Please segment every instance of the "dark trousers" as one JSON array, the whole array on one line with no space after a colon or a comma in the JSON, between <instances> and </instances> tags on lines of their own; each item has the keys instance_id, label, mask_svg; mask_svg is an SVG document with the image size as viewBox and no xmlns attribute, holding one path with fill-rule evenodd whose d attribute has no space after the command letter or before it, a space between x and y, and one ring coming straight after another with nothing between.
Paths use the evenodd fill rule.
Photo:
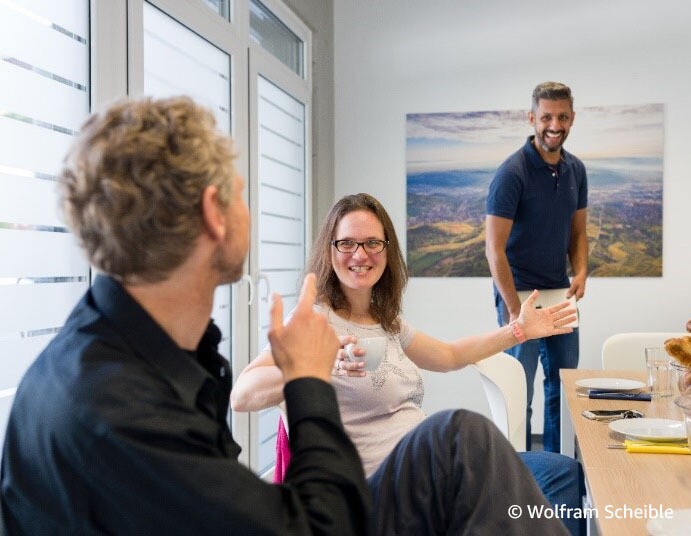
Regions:
<instances>
[{"instance_id":1,"label":"dark trousers","mask_svg":"<svg viewBox=\"0 0 691 536\"><path fill-rule=\"evenodd\" d=\"M530 518L529 508L551 509L550 504L541 492L529 470L509 443L493 423L481 415L464 410L440 412L429 417L402 439L369 480L374 500L373 534L382 535L531 535L568 535L565 525L553 516Z\"/></svg>"}]
</instances>

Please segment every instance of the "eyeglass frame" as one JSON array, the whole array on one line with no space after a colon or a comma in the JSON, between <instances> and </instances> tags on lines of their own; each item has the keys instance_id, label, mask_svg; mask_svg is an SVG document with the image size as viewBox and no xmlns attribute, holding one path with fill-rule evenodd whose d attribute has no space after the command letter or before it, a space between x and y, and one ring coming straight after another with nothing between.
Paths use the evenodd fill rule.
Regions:
<instances>
[{"instance_id":1,"label":"eyeglass frame","mask_svg":"<svg viewBox=\"0 0 691 536\"><path fill-rule=\"evenodd\" d=\"M389 240L372 239L361 242L356 241L351 239L343 239L339 240L333 240L329 243L336 248L339 253L350 254L355 254L360 247L362 247L363 251L368 254L377 254L383 252L388 246L390 242ZM343 242L352 242L356 244L356 248L351 251L341 251L339 248L339 244ZM369 251L364 245L370 242L376 242L382 244L381 250L376 251Z\"/></svg>"}]
</instances>

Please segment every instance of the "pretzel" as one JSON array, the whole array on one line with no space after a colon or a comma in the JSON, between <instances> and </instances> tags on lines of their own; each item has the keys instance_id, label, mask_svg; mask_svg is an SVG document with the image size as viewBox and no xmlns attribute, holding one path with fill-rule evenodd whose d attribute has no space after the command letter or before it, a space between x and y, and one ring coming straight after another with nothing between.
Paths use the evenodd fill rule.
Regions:
<instances>
[{"instance_id":1,"label":"pretzel","mask_svg":"<svg viewBox=\"0 0 691 536\"><path fill-rule=\"evenodd\" d=\"M669 339L664 342L665 350L681 364L687 367L691 367L691 335L677 338L673 338Z\"/></svg>"}]
</instances>

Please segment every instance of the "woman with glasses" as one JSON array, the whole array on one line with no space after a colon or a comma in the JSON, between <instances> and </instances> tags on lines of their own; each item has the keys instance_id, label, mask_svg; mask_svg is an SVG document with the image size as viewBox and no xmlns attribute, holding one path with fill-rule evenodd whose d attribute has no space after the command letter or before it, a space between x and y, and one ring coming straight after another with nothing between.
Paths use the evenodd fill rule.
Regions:
<instances>
[{"instance_id":1,"label":"woman with glasses","mask_svg":"<svg viewBox=\"0 0 691 536\"><path fill-rule=\"evenodd\" d=\"M372 196L363 193L344 197L332 207L315 242L307 270L316 274L318 295L316 308L327 317L344 346L365 337L387 337L386 354L374 372L364 372L364 362L348 360L345 350L340 350L335 358L332 382L336 391L344 427L359 451L367 477L372 476L405 435L420 425L427 418L421 407L424 391L420 369L442 372L456 370L529 339L571 332L570 328L563 327L574 319L574 309L565 309L565 304L547 309L534 309L535 294L523 304L519 318L512 326L499 328L487 333L466 337L447 343L414 329L400 315L403 291L407 282L407 270L392 222L382 205ZM283 399L283 379L268 346L240 375L230 395L234 411L256 411L279 404ZM550 502L576 508L580 506L578 463L561 455L543 452L519 453ZM364 350L355 348L355 355L363 356Z\"/></svg>"}]
</instances>

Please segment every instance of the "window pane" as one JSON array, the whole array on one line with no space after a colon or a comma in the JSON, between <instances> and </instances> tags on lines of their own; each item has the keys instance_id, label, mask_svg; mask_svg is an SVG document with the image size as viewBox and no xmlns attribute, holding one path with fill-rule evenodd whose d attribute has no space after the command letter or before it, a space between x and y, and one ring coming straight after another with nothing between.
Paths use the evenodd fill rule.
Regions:
<instances>
[{"instance_id":1,"label":"window pane","mask_svg":"<svg viewBox=\"0 0 691 536\"><path fill-rule=\"evenodd\" d=\"M250 7L250 36L266 50L300 76L304 76L303 57L304 44L295 34L258 0L251 0Z\"/></svg>"},{"instance_id":2,"label":"window pane","mask_svg":"<svg viewBox=\"0 0 691 536\"><path fill-rule=\"evenodd\" d=\"M30 225L34 222L41 221L44 226L61 227L63 224L59 214L56 198L55 182L29 176L23 177L22 180L17 180L17 176L10 171L8 167L0 167L0 192L4 192L0 197L0 212L3 216L3 220L7 222L15 222L22 225ZM31 203L18 203L17 200L31 200Z\"/></svg>"},{"instance_id":3,"label":"window pane","mask_svg":"<svg viewBox=\"0 0 691 536\"><path fill-rule=\"evenodd\" d=\"M210 108L214 113L220 129L230 134L231 130L230 99L230 56L217 48L181 24L149 4L144 4L144 89L146 94L158 97L186 94L200 104Z\"/></svg>"},{"instance_id":4,"label":"window pane","mask_svg":"<svg viewBox=\"0 0 691 536\"><path fill-rule=\"evenodd\" d=\"M64 226L57 210L56 179L62 160L80 125L89 113L89 0L35 0L17 1L1 0L0 6L0 79L4 83L0 95L0 255L0 444L16 386L28 366L62 326L68 313L89 285L89 266L73 237Z\"/></svg>"},{"instance_id":5,"label":"window pane","mask_svg":"<svg viewBox=\"0 0 691 536\"><path fill-rule=\"evenodd\" d=\"M161 97L185 94L192 98L198 103L211 109L215 116L219 129L231 135L230 82L230 56L217 48L175 20L149 4L144 3L144 94ZM219 346L219 352L227 358L231 358L231 288L229 284L216 289L212 316L222 333L222 340Z\"/></svg>"},{"instance_id":6,"label":"window pane","mask_svg":"<svg viewBox=\"0 0 691 536\"><path fill-rule=\"evenodd\" d=\"M229 21L230 5L230 0L203 0L204 4L205 4L225 19Z\"/></svg>"}]
</instances>

